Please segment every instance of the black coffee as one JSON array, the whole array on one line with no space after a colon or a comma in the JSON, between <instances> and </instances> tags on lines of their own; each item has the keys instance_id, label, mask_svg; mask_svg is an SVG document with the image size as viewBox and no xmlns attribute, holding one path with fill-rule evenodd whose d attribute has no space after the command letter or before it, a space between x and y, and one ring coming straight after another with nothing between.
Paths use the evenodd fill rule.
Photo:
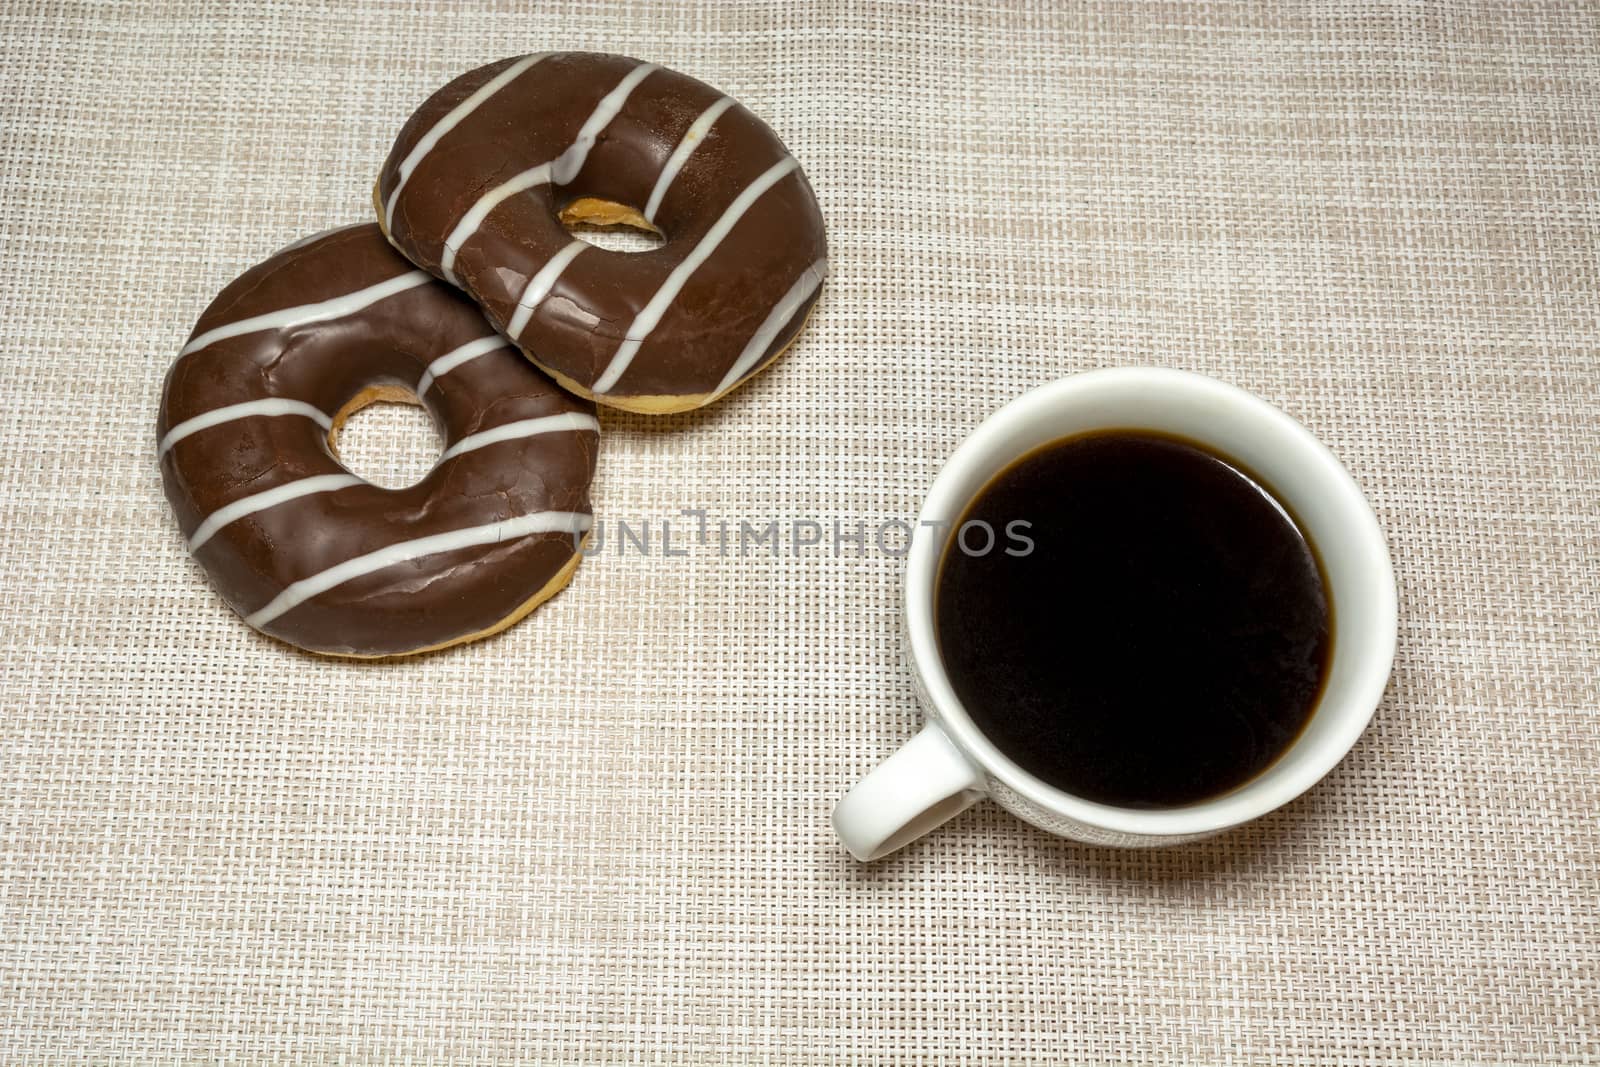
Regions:
<instances>
[{"instance_id":1,"label":"black coffee","mask_svg":"<svg viewBox=\"0 0 1600 1067\"><path fill-rule=\"evenodd\" d=\"M1315 552L1290 515L1261 485L1229 461L1186 441L1141 431L1108 431L1058 441L1028 454L997 475L972 502L962 522L984 521L995 534L993 546L983 527L973 526L945 547L936 594L936 630L947 673L970 716L1004 753L1030 773L1074 795L1119 806L1146 808L1182 805L1222 794L1260 774L1297 737L1317 701L1331 653L1330 600Z\"/></svg>"}]
</instances>

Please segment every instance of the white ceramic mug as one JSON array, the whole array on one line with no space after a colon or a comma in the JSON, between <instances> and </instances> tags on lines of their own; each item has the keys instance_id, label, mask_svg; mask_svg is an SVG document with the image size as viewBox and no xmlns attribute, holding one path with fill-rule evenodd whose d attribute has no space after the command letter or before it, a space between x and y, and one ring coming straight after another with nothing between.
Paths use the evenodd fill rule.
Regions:
<instances>
[{"instance_id":1,"label":"white ceramic mug","mask_svg":"<svg viewBox=\"0 0 1600 1067\"><path fill-rule=\"evenodd\" d=\"M1046 831L1094 843L1124 846L1168 845L1201 838L1263 815L1302 794L1337 764L1361 735L1381 698L1393 663L1397 629L1396 589L1389 554L1375 515L1351 477L1330 452L1288 415L1239 388L1200 375L1151 367L1086 372L1045 385L1015 400L987 419L954 453L930 489L908 556L904 586L906 643L916 691L929 720L920 733L861 780L835 807L832 824L853 856L873 860L900 848L986 796ZM936 645L933 612L938 565L948 539L928 534L957 520L990 479L1019 457L1052 441L1103 428L1163 431L1208 445L1252 471L1297 517L1322 558L1333 604L1333 653L1325 686L1311 718L1294 743L1257 777L1221 796L1177 808L1133 809L1089 801L1052 786L1019 768L978 729L954 693Z\"/></svg>"}]
</instances>

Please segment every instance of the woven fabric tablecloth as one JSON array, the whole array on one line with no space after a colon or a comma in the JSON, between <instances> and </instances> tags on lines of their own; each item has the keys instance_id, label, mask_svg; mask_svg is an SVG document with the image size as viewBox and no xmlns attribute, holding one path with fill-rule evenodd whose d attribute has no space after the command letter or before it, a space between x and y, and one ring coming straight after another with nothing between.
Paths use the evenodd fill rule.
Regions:
<instances>
[{"instance_id":1,"label":"woven fabric tablecloth","mask_svg":"<svg viewBox=\"0 0 1600 1067\"><path fill-rule=\"evenodd\" d=\"M0 11L0 500L0 1062L529 1060L534 1062L883 1063L1596 1061L1600 1008L1600 20L1582 4L1308 4L802 3L68 3L10 0ZM1391 540L1401 595L1400 651L1388 695L1355 752L1313 792L1259 823L1183 849L1123 853L1054 839L985 804L890 860L860 867L835 844L827 814L841 792L918 728L898 639L899 558L848 544L757 555L602 553L545 610L500 638L413 661L372 665L308 657L254 633L226 608L185 553L161 492L153 436L162 377L200 311L224 282L292 238L369 215L369 186L399 124L435 86L492 58L551 47L626 52L684 70L741 98L772 124L807 168L829 222L834 274L807 331L775 368L712 410L658 419L607 412L596 513L640 525L702 508L711 520L881 524L910 518L945 457L986 414L1029 387L1089 367L1152 363L1214 374L1278 403L1329 443L1368 493ZM418 475L434 447L414 417L362 416L347 439L359 470Z\"/></svg>"}]
</instances>

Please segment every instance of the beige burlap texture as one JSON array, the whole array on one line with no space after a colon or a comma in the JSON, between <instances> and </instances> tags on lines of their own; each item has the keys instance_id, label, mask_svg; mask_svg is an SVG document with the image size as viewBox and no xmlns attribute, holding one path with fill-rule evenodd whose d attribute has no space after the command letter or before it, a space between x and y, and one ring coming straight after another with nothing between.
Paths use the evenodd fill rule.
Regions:
<instances>
[{"instance_id":1,"label":"beige burlap texture","mask_svg":"<svg viewBox=\"0 0 1600 1067\"><path fill-rule=\"evenodd\" d=\"M582 1061L643 1063L1594 1062L1600 1022L1600 606L1600 21L1581 4L1120 4L859 2L74 4L12 0L0 12L0 400L3 680L0 768L0 1062ZM807 332L774 369L708 412L656 420L607 412L596 510L604 519L646 523L817 521L828 538L797 553L601 553L550 606L500 638L415 661L374 665L312 658L255 634L225 607L185 553L160 490L153 431L163 373L214 292L290 239L369 215L368 189L400 122L455 73L504 55L551 48L622 51L681 69L737 95L772 124L807 168L829 222L834 274ZM830 537L911 517L944 458L987 413L1029 387L1086 368L1131 364L1185 367L1234 382L1284 407L1330 444L1368 493L1392 542L1403 613L1396 673L1372 727L1347 760L1309 795L1253 825L1183 849L1121 853L1052 838L985 804L885 863L855 865L827 825L834 799L918 728L898 639L899 559ZM395 476L430 462L425 429L388 413L351 429L359 469Z\"/></svg>"}]
</instances>

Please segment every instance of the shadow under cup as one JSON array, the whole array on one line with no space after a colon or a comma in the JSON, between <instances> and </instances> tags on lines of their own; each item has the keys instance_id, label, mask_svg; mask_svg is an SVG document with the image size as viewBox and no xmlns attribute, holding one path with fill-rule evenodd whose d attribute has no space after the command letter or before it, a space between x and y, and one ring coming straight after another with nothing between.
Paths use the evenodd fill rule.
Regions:
<instances>
[{"instance_id":1,"label":"shadow under cup","mask_svg":"<svg viewBox=\"0 0 1600 1067\"><path fill-rule=\"evenodd\" d=\"M1065 836L1112 845L1162 845L1203 837L1264 814L1298 796L1331 770L1361 735L1382 695L1392 663L1397 625L1394 580L1387 549L1371 507L1337 459L1291 417L1242 390L1203 376L1168 370L1135 368L1088 372L1041 387L999 410L959 447L932 487L922 513L923 521L956 521L992 478L1018 458L1053 441L1096 430L1155 431L1201 442L1250 471L1294 514L1322 560L1332 609L1332 652L1320 698L1300 735L1258 776L1219 796L1174 808L1126 808L1098 803L1062 791L1023 770L990 742L967 715L945 675L934 631L934 601L944 543L933 537L914 540L907 562L905 620L914 680L929 718L978 771L977 795L986 794L1031 823ZM896 847L938 824L973 800L933 805L893 836Z\"/></svg>"}]
</instances>

